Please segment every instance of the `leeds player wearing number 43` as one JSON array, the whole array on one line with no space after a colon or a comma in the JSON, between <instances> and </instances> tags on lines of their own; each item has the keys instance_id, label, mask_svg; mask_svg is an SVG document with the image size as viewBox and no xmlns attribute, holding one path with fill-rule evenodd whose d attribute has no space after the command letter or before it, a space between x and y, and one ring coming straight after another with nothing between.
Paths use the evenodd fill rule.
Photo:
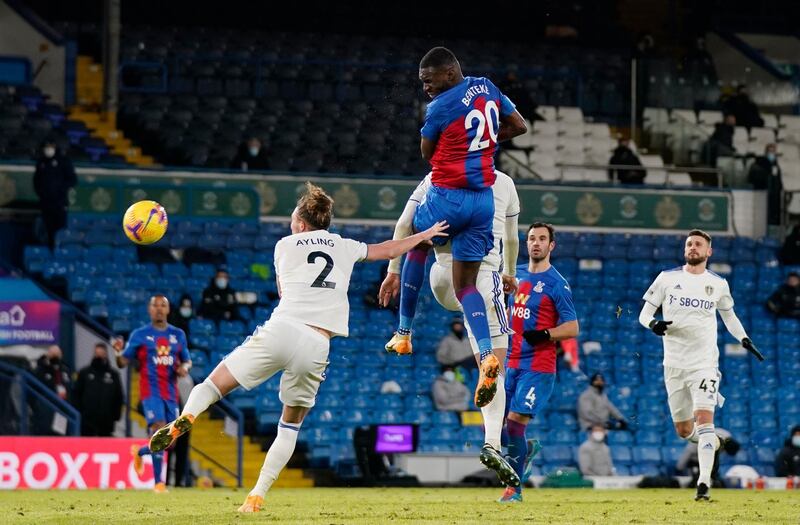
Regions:
<instances>
[{"instance_id":1,"label":"leeds player wearing number 43","mask_svg":"<svg viewBox=\"0 0 800 525\"><path fill-rule=\"evenodd\" d=\"M416 209L413 224L415 231L422 231L437 221L446 220L450 226L452 257L452 280L456 296L465 314L465 320L479 346L481 362L479 384L491 384L500 372L500 361L493 355L490 329L487 319L487 306L476 285L481 262L490 251L493 243L492 225L494 202L491 188L495 181L494 158L498 143L527 132L526 123L512 103L489 79L482 77L464 77L455 55L444 47L435 47L420 60L419 75L424 91L432 100L427 108L420 145L422 156L431 162L431 186ZM423 281L428 247L419 247L408 253L401 275L400 312L398 331L385 347L402 355L411 353L411 331L419 294ZM486 395L479 406L490 403L492 396Z\"/></svg>"},{"instance_id":2,"label":"leeds player wearing number 43","mask_svg":"<svg viewBox=\"0 0 800 525\"><path fill-rule=\"evenodd\" d=\"M150 450L159 451L171 446L180 435L190 429L196 417L239 385L249 390L282 371L279 396L284 405L275 440L269 450L256 485L240 508L240 512L256 512L260 510L266 493L292 455L303 418L313 406L328 363L329 342L331 337L348 335L349 306L347 293L354 264L360 261L385 260L400 256L417 244L445 235L446 223L437 223L427 230L406 239L370 245L327 232L332 216L333 200L318 187L307 182L307 193L302 196L292 214L291 233L276 244L274 258L280 300L271 317L219 364L204 382L194 387L179 418L154 433L150 441Z\"/></svg>"},{"instance_id":3,"label":"leeds player wearing number 43","mask_svg":"<svg viewBox=\"0 0 800 525\"><path fill-rule=\"evenodd\" d=\"M677 433L683 438L698 444L699 476L695 500L709 500L710 479L716 453L720 447L720 441L715 432L714 423L714 410L717 405L722 406L725 398L720 394L719 350L717 344L717 310L730 334L759 359L763 358L746 333L741 323L733 311L734 304L727 280L705 268L712 253L712 240L708 234L700 230L691 230L685 242L685 265L661 272L644 295L645 302L639 317L640 323L664 339L664 377L670 411ZM662 309L662 321L654 318L658 308Z\"/></svg>"}]
</instances>

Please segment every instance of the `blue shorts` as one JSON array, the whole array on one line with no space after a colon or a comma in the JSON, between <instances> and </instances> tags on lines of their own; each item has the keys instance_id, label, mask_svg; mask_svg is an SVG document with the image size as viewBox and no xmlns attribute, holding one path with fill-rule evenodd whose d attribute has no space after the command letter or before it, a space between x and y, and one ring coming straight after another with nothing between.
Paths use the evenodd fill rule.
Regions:
<instances>
[{"instance_id":1,"label":"blue shorts","mask_svg":"<svg viewBox=\"0 0 800 525\"><path fill-rule=\"evenodd\" d=\"M418 205L414 219L414 227L417 232L424 231L440 221L446 220L449 225L447 237L435 237L433 242L440 245L451 241L453 259L466 262L482 260L493 247L494 240L492 230L494 215L494 196L491 187L481 190L459 189L448 189L431 186L422 202Z\"/></svg>"},{"instance_id":2,"label":"blue shorts","mask_svg":"<svg viewBox=\"0 0 800 525\"><path fill-rule=\"evenodd\" d=\"M179 407L177 402L173 401L167 401L159 398L151 397L141 401L147 425L150 426L158 422L162 422L167 423L172 421L179 416Z\"/></svg>"},{"instance_id":3,"label":"blue shorts","mask_svg":"<svg viewBox=\"0 0 800 525\"><path fill-rule=\"evenodd\" d=\"M513 368L506 370L505 383L507 407L510 411L520 414L527 415L533 418L547 405L553 391L556 373L545 373Z\"/></svg>"}]
</instances>

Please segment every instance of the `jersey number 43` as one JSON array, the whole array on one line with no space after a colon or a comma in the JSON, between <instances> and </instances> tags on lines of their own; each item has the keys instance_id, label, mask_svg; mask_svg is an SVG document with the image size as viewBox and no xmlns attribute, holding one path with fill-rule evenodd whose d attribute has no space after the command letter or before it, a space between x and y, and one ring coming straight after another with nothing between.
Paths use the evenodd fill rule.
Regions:
<instances>
[{"instance_id":1,"label":"jersey number 43","mask_svg":"<svg viewBox=\"0 0 800 525\"><path fill-rule=\"evenodd\" d=\"M488 148L492 143L496 144L499 130L499 111L495 102L491 100L486 102L483 112L475 108L466 115L464 123L465 129L469 131L474 127L477 127L475 134L470 144L468 151L472 152L482 150ZM482 140L487 124L487 122L490 139Z\"/></svg>"}]
</instances>

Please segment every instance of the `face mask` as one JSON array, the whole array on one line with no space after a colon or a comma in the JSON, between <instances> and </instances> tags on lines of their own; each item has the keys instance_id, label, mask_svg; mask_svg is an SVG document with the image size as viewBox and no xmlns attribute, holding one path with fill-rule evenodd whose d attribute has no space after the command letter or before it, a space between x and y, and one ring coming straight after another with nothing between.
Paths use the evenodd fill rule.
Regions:
<instances>
[{"instance_id":1,"label":"face mask","mask_svg":"<svg viewBox=\"0 0 800 525\"><path fill-rule=\"evenodd\" d=\"M50 158L54 157L55 153L55 148L49 147L44 147L43 152L45 157Z\"/></svg>"},{"instance_id":2,"label":"face mask","mask_svg":"<svg viewBox=\"0 0 800 525\"><path fill-rule=\"evenodd\" d=\"M455 373L452 371L447 371L443 373L443 376L447 382L453 382L455 379Z\"/></svg>"},{"instance_id":3,"label":"face mask","mask_svg":"<svg viewBox=\"0 0 800 525\"><path fill-rule=\"evenodd\" d=\"M602 393L604 389L604 385L600 384L602 385L593 385L597 390L600 393Z\"/></svg>"},{"instance_id":4,"label":"face mask","mask_svg":"<svg viewBox=\"0 0 800 525\"><path fill-rule=\"evenodd\" d=\"M180 310L180 314L184 317L189 318L187 317L191 317L192 313L192 311L191 307L181 307Z\"/></svg>"},{"instance_id":5,"label":"face mask","mask_svg":"<svg viewBox=\"0 0 800 525\"><path fill-rule=\"evenodd\" d=\"M55 365L59 365L61 361L61 359L57 357L54 357L49 359L50 364Z\"/></svg>"},{"instance_id":6,"label":"face mask","mask_svg":"<svg viewBox=\"0 0 800 525\"><path fill-rule=\"evenodd\" d=\"M776 159L776 155L775 154L770 152L766 154L766 158L770 161L768 162L774 163Z\"/></svg>"},{"instance_id":7,"label":"face mask","mask_svg":"<svg viewBox=\"0 0 800 525\"><path fill-rule=\"evenodd\" d=\"M455 336L460 339L463 339L464 335L464 330L462 329L455 329L456 328L452 329L452 331Z\"/></svg>"},{"instance_id":8,"label":"face mask","mask_svg":"<svg viewBox=\"0 0 800 525\"><path fill-rule=\"evenodd\" d=\"M597 442L601 442L604 440L605 434L604 432L598 431L593 431L591 434L592 439Z\"/></svg>"},{"instance_id":9,"label":"face mask","mask_svg":"<svg viewBox=\"0 0 800 525\"><path fill-rule=\"evenodd\" d=\"M105 367L106 363L106 360L100 357L94 357L91 362L91 366L94 368L100 368Z\"/></svg>"},{"instance_id":10,"label":"face mask","mask_svg":"<svg viewBox=\"0 0 800 525\"><path fill-rule=\"evenodd\" d=\"M256 147L250 147L249 146L248 151L251 156L257 156L260 150L260 148Z\"/></svg>"},{"instance_id":11,"label":"face mask","mask_svg":"<svg viewBox=\"0 0 800 525\"><path fill-rule=\"evenodd\" d=\"M800 448L800 435L794 435L792 438L792 443L794 447L796 447Z\"/></svg>"},{"instance_id":12,"label":"face mask","mask_svg":"<svg viewBox=\"0 0 800 525\"><path fill-rule=\"evenodd\" d=\"M215 283L217 287L223 289L227 287L228 281L227 279L223 278L215 278Z\"/></svg>"}]
</instances>

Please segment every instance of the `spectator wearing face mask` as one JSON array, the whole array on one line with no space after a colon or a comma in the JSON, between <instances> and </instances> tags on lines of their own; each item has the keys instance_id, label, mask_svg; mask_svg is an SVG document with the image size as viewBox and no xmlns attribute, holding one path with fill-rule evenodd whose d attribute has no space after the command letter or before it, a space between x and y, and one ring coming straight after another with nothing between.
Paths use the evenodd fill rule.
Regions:
<instances>
[{"instance_id":1,"label":"spectator wearing face mask","mask_svg":"<svg viewBox=\"0 0 800 525\"><path fill-rule=\"evenodd\" d=\"M765 148L765 152L763 156L757 157L751 166L748 173L748 180L755 190L767 190L767 195L768 201L767 212L768 224L773 225L780 225L781 221L783 193L782 178L781 169L777 161L776 150L776 144L768 144Z\"/></svg>"},{"instance_id":2,"label":"spectator wearing face mask","mask_svg":"<svg viewBox=\"0 0 800 525\"><path fill-rule=\"evenodd\" d=\"M603 375L599 373L595 373L590 380L590 386L579 396L577 410L580 427L585 430L591 429L593 426L598 425L608 429L624 429L628 427L624 417L610 400L604 391L605 387L605 383Z\"/></svg>"},{"instance_id":3,"label":"spectator wearing face mask","mask_svg":"<svg viewBox=\"0 0 800 525\"><path fill-rule=\"evenodd\" d=\"M35 371L36 377L56 394L60 398L65 401L69 399L72 385L71 372L67 366L62 360L62 350L56 345L51 345L46 353L39 358ZM34 433L40 435L52 435L56 434L53 428L55 413L49 404L44 402L36 402L35 407L36 415L34 419Z\"/></svg>"},{"instance_id":4,"label":"spectator wearing face mask","mask_svg":"<svg viewBox=\"0 0 800 525\"><path fill-rule=\"evenodd\" d=\"M796 476L800 476L800 425L796 425L792 429L790 436L785 442L783 447L779 452L775 460L775 475L781 477Z\"/></svg>"},{"instance_id":5,"label":"spectator wearing face mask","mask_svg":"<svg viewBox=\"0 0 800 525\"><path fill-rule=\"evenodd\" d=\"M606 428L602 425L596 424L591 427L587 440L578 449L579 468L582 475L587 476L614 476L614 468L609 446L605 443L606 433Z\"/></svg>"},{"instance_id":6,"label":"spectator wearing face mask","mask_svg":"<svg viewBox=\"0 0 800 525\"><path fill-rule=\"evenodd\" d=\"M171 309L168 318L168 323L183 330L187 337L188 338L190 334L189 325L190 321L194 316L193 302L191 296L188 294L183 294L180 298L176 309Z\"/></svg>"},{"instance_id":7,"label":"spectator wearing face mask","mask_svg":"<svg viewBox=\"0 0 800 525\"><path fill-rule=\"evenodd\" d=\"M468 339L463 321L460 317L456 317L451 321L450 328L450 332L441 339L437 348L436 357L439 363L446 366L470 368L476 368L477 364Z\"/></svg>"},{"instance_id":8,"label":"spectator wearing face mask","mask_svg":"<svg viewBox=\"0 0 800 525\"><path fill-rule=\"evenodd\" d=\"M39 199L42 221L46 231L50 248L54 248L54 241L56 232L65 226L67 221L68 195L69 189L77 185L77 178L71 161L57 150L56 144L52 141L48 141L43 144L41 153L36 162L36 167L33 178L34 189Z\"/></svg>"},{"instance_id":9,"label":"spectator wearing face mask","mask_svg":"<svg viewBox=\"0 0 800 525\"><path fill-rule=\"evenodd\" d=\"M119 374L109 363L107 346L103 342L95 345L94 356L89 366L80 370L73 389L72 397L74 406L81 414L81 435L107 437L112 435L116 421L120 418L124 400L122 385Z\"/></svg>"},{"instance_id":10,"label":"spectator wearing face mask","mask_svg":"<svg viewBox=\"0 0 800 525\"><path fill-rule=\"evenodd\" d=\"M783 284L771 294L767 301L767 308L779 317L787 317L800 319L800 276L795 272L790 272L785 283Z\"/></svg>"},{"instance_id":11,"label":"spectator wearing face mask","mask_svg":"<svg viewBox=\"0 0 800 525\"><path fill-rule=\"evenodd\" d=\"M269 169L269 161L260 141L257 137L250 137L240 148L238 154L234 157L230 168L243 171L264 170Z\"/></svg>"},{"instance_id":12,"label":"spectator wearing face mask","mask_svg":"<svg viewBox=\"0 0 800 525\"><path fill-rule=\"evenodd\" d=\"M432 389L432 394L437 411L466 411L468 407L468 399L470 396L470 392L464 384L457 380L454 368L451 366L442 366L442 373L434 382Z\"/></svg>"},{"instance_id":13,"label":"spectator wearing face mask","mask_svg":"<svg viewBox=\"0 0 800 525\"><path fill-rule=\"evenodd\" d=\"M224 320L235 320L239 319L237 307L236 292L229 285L229 275L227 271L223 269L218 269L207 288L203 292L201 305L198 314L201 317L213 320L217 322Z\"/></svg>"}]
</instances>

